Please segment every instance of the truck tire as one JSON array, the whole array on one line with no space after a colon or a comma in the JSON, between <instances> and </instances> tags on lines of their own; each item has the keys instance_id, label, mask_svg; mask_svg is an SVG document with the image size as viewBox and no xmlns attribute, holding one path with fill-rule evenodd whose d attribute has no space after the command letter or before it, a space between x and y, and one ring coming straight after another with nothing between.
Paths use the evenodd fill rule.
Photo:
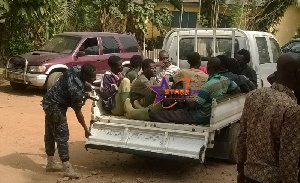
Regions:
<instances>
[{"instance_id":1,"label":"truck tire","mask_svg":"<svg viewBox=\"0 0 300 183\"><path fill-rule=\"evenodd\" d=\"M13 90L24 90L29 86L27 85L22 83L18 83L11 81L10 80L10 84Z\"/></svg>"},{"instance_id":2,"label":"truck tire","mask_svg":"<svg viewBox=\"0 0 300 183\"><path fill-rule=\"evenodd\" d=\"M229 163L236 164L237 162L237 138L239 131L240 127L240 124L241 123L237 122L235 123L230 126L229 135L229 148L230 148L229 152L229 156L228 161Z\"/></svg>"},{"instance_id":3,"label":"truck tire","mask_svg":"<svg viewBox=\"0 0 300 183\"><path fill-rule=\"evenodd\" d=\"M63 73L61 72L54 72L50 74L47 81L47 85L46 86L48 91L51 87L52 87L59 78L62 74L63 76Z\"/></svg>"}]
</instances>

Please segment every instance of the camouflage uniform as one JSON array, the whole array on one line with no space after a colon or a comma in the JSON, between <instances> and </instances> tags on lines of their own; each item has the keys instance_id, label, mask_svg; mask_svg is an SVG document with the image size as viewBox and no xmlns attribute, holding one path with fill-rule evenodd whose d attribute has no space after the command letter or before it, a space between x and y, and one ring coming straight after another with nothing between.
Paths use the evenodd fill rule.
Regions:
<instances>
[{"instance_id":1,"label":"camouflage uniform","mask_svg":"<svg viewBox=\"0 0 300 183\"><path fill-rule=\"evenodd\" d=\"M64 162L69 160L69 152L68 147L69 133L66 115L67 108L70 107L75 111L80 110L83 105L85 101L84 83L80 79L80 66L76 66L71 68L63 74L55 84L50 89L45 95L42 101L42 106L45 112L45 137L44 137L46 153L49 156L53 156L55 152L55 141L57 144L58 152L61 160Z\"/></svg>"}]
</instances>

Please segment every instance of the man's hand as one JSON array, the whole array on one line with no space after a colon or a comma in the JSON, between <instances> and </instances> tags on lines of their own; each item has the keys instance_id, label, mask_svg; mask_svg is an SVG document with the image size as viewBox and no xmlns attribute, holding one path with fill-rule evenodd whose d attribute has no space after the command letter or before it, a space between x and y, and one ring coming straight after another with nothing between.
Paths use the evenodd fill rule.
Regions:
<instances>
[{"instance_id":1,"label":"man's hand","mask_svg":"<svg viewBox=\"0 0 300 183\"><path fill-rule=\"evenodd\" d=\"M87 130L85 130L85 136L87 139L90 135L91 137L91 133Z\"/></svg>"},{"instance_id":2,"label":"man's hand","mask_svg":"<svg viewBox=\"0 0 300 183\"><path fill-rule=\"evenodd\" d=\"M123 79L124 78L120 78L117 82L117 86L119 87Z\"/></svg>"}]
</instances>

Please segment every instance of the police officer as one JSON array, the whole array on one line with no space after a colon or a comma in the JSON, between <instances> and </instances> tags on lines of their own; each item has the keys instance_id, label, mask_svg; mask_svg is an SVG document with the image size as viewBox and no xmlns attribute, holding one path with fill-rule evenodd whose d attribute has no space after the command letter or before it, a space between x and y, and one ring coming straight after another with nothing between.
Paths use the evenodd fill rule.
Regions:
<instances>
[{"instance_id":1,"label":"police officer","mask_svg":"<svg viewBox=\"0 0 300 183\"><path fill-rule=\"evenodd\" d=\"M79 122L84 129L86 139L90 134L89 130L86 124L81 109L84 104L85 100L85 91L88 90L91 85L88 83L93 83L96 78L96 68L91 64L87 63L82 66L75 66L68 69L59 79L47 92L43 98L42 102L42 106L45 112L45 134L44 138L47 157L47 162L46 171L48 172L61 171L63 168L64 176L72 178L79 178L80 174L76 172L69 161L69 151L68 147L69 133L67 121L66 116L66 112L69 106L73 109ZM62 167L54 161L55 145L56 141L59 156L64 166Z\"/></svg>"}]
</instances>

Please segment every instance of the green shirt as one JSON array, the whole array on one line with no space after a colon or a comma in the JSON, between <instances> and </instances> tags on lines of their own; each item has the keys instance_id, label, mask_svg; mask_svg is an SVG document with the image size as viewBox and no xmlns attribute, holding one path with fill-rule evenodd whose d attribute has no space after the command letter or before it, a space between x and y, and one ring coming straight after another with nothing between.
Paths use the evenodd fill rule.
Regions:
<instances>
[{"instance_id":1,"label":"green shirt","mask_svg":"<svg viewBox=\"0 0 300 183\"><path fill-rule=\"evenodd\" d=\"M225 77L218 74L213 74L215 75L210 76L203 86L200 89L198 94L195 98L198 104L196 108L192 109L189 111L192 117L203 124L208 124L210 120L211 112L212 99L214 98L218 98L224 95L229 91L233 91L234 90L238 87L236 83Z\"/></svg>"},{"instance_id":2,"label":"green shirt","mask_svg":"<svg viewBox=\"0 0 300 183\"><path fill-rule=\"evenodd\" d=\"M153 104L156 97L156 93L151 89L147 86L152 85L157 85L157 83L154 77L149 80L146 78L144 74L142 74L136 78L133 82L131 86L130 97L130 99L132 103L136 100L140 101L140 103L143 107L147 107L152 104Z\"/></svg>"},{"instance_id":3,"label":"green shirt","mask_svg":"<svg viewBox=\"0 0 300 183\"><path fill-rule=\"evenodd\" d=\"M133 80L135 80L138 76L138 72L135 70L133 69L131 70L132 69L128 70L126 74L125 73L125 77L129 79L132 84Z\"/></svg>"}]
</instances>

